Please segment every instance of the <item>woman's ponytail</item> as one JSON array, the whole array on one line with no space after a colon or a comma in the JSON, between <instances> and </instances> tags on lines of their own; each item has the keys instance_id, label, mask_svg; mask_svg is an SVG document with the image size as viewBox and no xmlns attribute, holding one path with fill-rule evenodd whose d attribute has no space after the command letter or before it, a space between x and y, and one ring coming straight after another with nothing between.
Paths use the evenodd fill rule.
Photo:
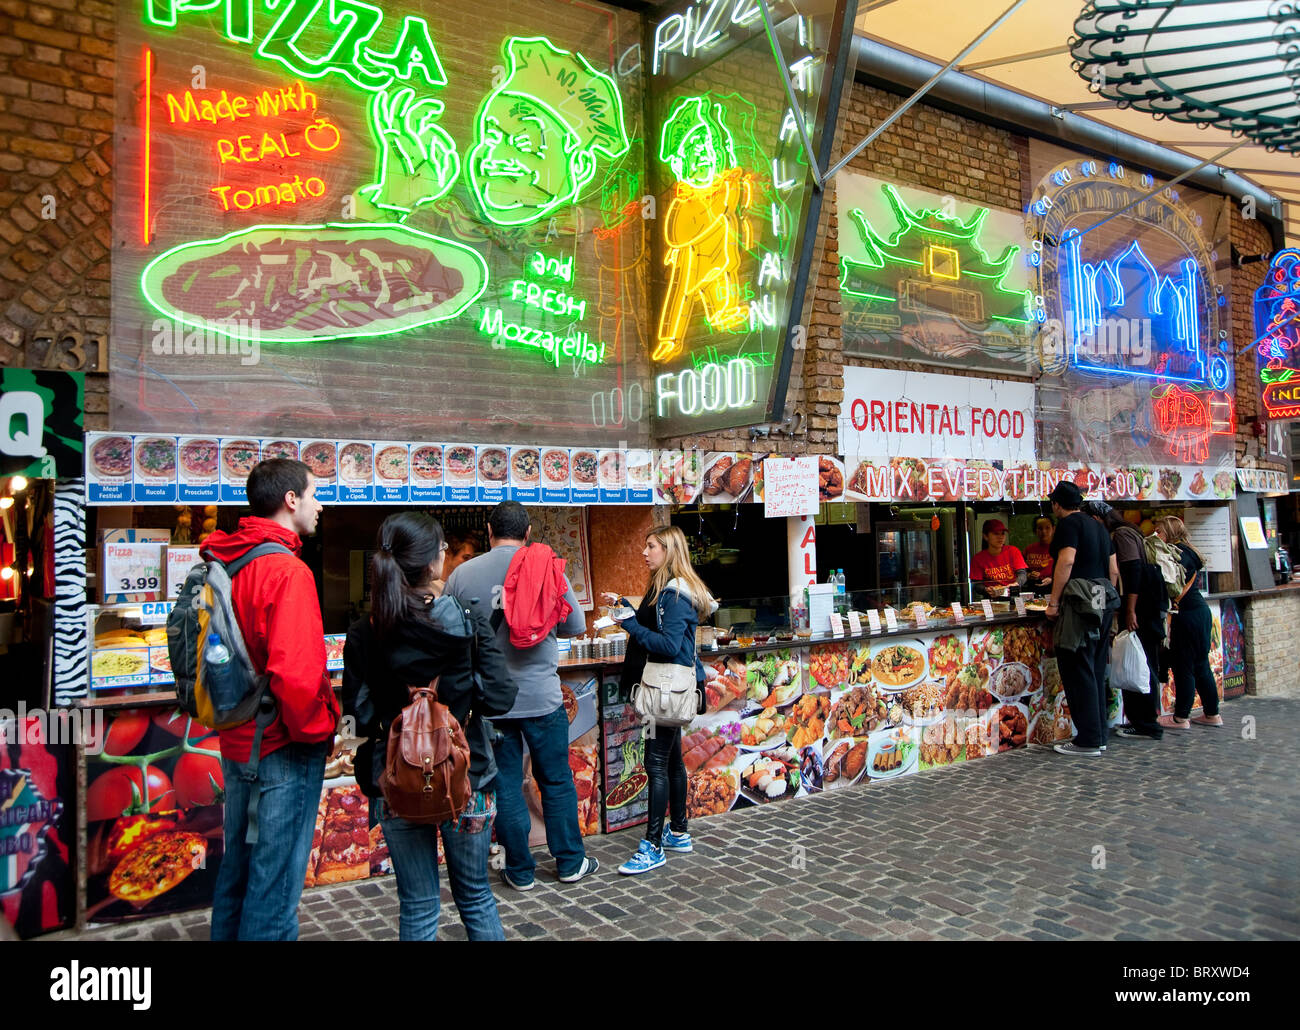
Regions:
<instances>
[{"instance_id":1,"label":"woman's ponytail","mask_svg":"<svg viewBox=\"0 0 1300 1030\"><path fill-rule=\"evenodd\" d=\"M389 517L380 528L372 561L371 600L371 619L379 639L385 638L421 604L419 588L423 586L429 567L437 561L443 551L443 533L437 521L427 514L418 512L402 512Z\"/></svg>"}]
</instances>

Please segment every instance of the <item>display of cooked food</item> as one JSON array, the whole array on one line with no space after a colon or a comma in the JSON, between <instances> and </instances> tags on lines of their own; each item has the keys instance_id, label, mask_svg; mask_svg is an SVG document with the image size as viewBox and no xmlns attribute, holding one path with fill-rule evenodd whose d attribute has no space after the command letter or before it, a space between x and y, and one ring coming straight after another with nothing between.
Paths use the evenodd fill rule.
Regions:
<instances>
[{"instance_id":1,"label":"display of cooked food","mask_svg":"<svg viewBox=\"0 0 1300 1030\"><path fill-rule=\"evenodd\" d=\"M810 745L820 740L824 732L830 705L829 698L821 694L806 693L795 702L787 718L787 733L791 745L797 750Z\"/></svg>"},{"instance_id":2,"label":"display of cooked food","mask_svg":"<svg viewBox=\"0 0 1300 1030\"><path fill-rule=\"evenodd\" d=\"M727 812L736 799L739 789L739 779L734 771L727 769L706 769L694 773L688 778L687 797L687 818L697 818Z\"/></svg>"},{"instance_id":3,"label":"display of cooked food","mask_svg":"<svg viewBox=\"0 0 1300 1030\"><path fill-rule=\"evenodd\" d=\"M491 483L504 483L508 474L509 465L506 451L502 448L490 447L482 450L479 455L478 462L479 473L481 480Z\"/></svg>"},{"instance_id":4,"label":"display of cooked food","mask_svg":"<svg viewBox=\"0 0 1300 1030\"><path fill-rule=\"evenodd\" d=\"M267 442L262 449L262 456L263 460L274 458L285 458L295 460L299 459L299 448L297 442L285 440Z\"/></svg>"},{"instance_id":5,"label":"display of cooked food","mask_svg":"<svg viewBox=\"0 0 1300 1030\"><path fill-rule=\"evenodd\" d=\"M684 736L681 743L683 762L688 772L729 766L739 754L736 746L728 742L725 736L703 729Z\"/></svg>"},{"instance_id":6,"label":"display of cooked food","mask_svg":"<svg viewBox=\"0 0 1300 1030\"><path fill-rule=\"evenodd\" d=\"M541 467L547 482L553 485L567 485L569 481L569 456L567 450L551 449L544 452L541 456Z\"/></svg>"},{"instance_id":7,"label":"display of cooked food","mask_svg":"<svg viewBox=\"0 0 1300 1030\"><path fill-rule=\"evenodd\" d=\"M302 450L301 459L307 465L315 478L319 480L331 480L335 477L337 456L335 443L323 441L318 441L310 444Z\"/></svg>"},{"instance_id":8,"label":"display of cooked food","mask_svg":"<svg viewBox=\"0 0 1300 1030\"><path fill-rule=\"evenodd\" d=\"M912 683L925 674L926 662L925 655L914 647L899 644L887 646L878 651L872 659L872 674L877 681L887 687L897 687Z\"/></svg>"},{"instance_id":9,"label":"display of cooked food","mask_svg":"<svg viewBox=\"0 0 1300 1030\"><path fill-rule=\"evenodd\" d=\"M132 467L132 447L130 438L119 436L114 436L99 440L91 447L91 465L100 476L109 477L122 477L130 474Z\"/></svg>"},{"instance_id":10,"label":"display of cooked food","mask_svg":"<svg viewBox=\"0 0 1300 1030\"><path fill-rule=\"evenodd\" d=\"M918 684L901 693L901 701L904 711L904 721L921 721L930 719L943 713L944 693L937 683L931 681Z\"/></svg>"},{"instance_id":11,"label":"display of cooked food","mask_svg":"<svg viewBox=\"0 0 1300 1030\"><path fill-rule=\"evenodd\" d=\"M833 703L830 714L830 730L832 734L851 737L867 735L888 720L889 703L879 696L873 686L854 686Z\"/></svg>"},{"instance_id":12,"label":"display of cooked food","mask_svg":"<svg viewBox=\"0 0 1300 1030\"><path fill-rule=\"evenodd\" d=\"M834 459L822 455L819 459L819 498L823 501L834 500L842 495L844 488L844 479L842 469Z\"/></svg>"},{"instance_id":13,"label":"display of cooked food","mask_svg":"<svg viewBox=\"0 0 1300 1030\"><path fill-rule=\"evenodd\" d=\"M405 446L395 445L381 449L375 459L375 471L379 478L391 482L406 482L409 476L408 451Z\"/></svg>"},{"instance_id":14,"label":"display of cooked food","mask_svg":"<svg viewBox=\"0 0 1300 1030\"><path fill-rule=\"evenodd\" d=\"M236 479L246 479L259 459L259 447L257 442L249 440L238 440L225 443L222 450L222 464L229 477Z\"/></svg>"},{"instance_id":15,"label":"display of cooked food","mask_svg":"<svg viewBox=\"0 0 1300 1030\"><path fill-rule=\"evenodd\" d=\"M934 638L928 649L929 666L932 676L946 676L958 670L964 661L965 646L960 634L945 634Z\"/></svg>"},{"instance_id":16,"label":"display of cooked food","mask_svg":"<svg viewBox=\"0 0 1300 1030\"><path fill-rule=\"evenodd\" d=\"M174 476L176 469L176 441L171 438L147 438L137 442L135 450L136 462L139 473L142 477L168 479Z\"/></svg>"},{"instance_id":17,"label":"display of cooked food","mask_svg":"<svg viewBox=\"0 0 1300 1030\"><path fill-rule=\"evenodd\" d=\"M839 786L848 785L857 781L865 770L869 745L867 739L857 740L842 740L834 744L824 761L824 783Z\"/></svg>"},{"instance_id":18,"label":"display of cooked food","mask_svg":"<svg viewBox=\"0 0 1300 1030\"><path fill-rule=\"evenodd\" d=\"M216 475L220 454L220 450L217 441L212 439L190 440L181 445L179 454L181 467L188 476L196 478L212 477Z\"/></svg>"},{"instance_id":19,"label":"display of cooked food","mask_svg":"<svg viewBox=\"0 0 1300 1030\"><path fill-rule=\"evenodd\" d=\"M339 477L341 481L356 483L368 483L372 480L373 458L373 446L365 443L348 443L339 450Z\"/></svg>"},{"instance_id":20,"label":"display of cooked food","mask_svg":"<svg viewBox=\"0 0 1300 1030\"><path fill-rule=\"evenodd\" d=\"M441 481L443 473L443 456L441 447L434 445L427 445L416 448L411 454L411 468L413 477L426 482L436 482Z\"/></svg>"},{"instance_id":21,"label":"display of cooked food","mask_svg":"<svg viewBox=\"0 0 1300 1030\"><path fill-rule=\"evenodd\" d=\"M997 740L997 749L999 753L1025 745L1027 736L1028 722L1026 713L1017 705L1005 705L996 710L992 718L990 728L990 738Z\"/></svg>"},{"instance_id":22,"label":"display of cooked food","mask_svg":"<svg viewBox=\"0 0 1300 1030\"><path fill-rule=\"evenodd\" d=\"M516 448L511 453L511 468L513 476L516 482L531 486L537 484L540 478L540 454L537 448Z\"/></svg>"}]
</instances>

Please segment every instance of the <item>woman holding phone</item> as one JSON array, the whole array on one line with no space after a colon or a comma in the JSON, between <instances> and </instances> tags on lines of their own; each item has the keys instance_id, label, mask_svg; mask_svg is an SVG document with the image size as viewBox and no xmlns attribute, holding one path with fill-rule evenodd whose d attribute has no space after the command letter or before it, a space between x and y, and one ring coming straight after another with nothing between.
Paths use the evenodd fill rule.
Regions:
<instances>
[{"instance_id":1,"label":"woman holding phone","mask_svg":"<svg viewBox=\"0 0 1300 1030\"><path fill-rule=\"evenodd\" d=\"M693 667L698 685L703 683L704 669L696 654L695 629L719 607L690 563L686 537L679 528L669 526L652 528L646 535L643 553L650 580L639 607L634 610L624 598L608 593L604 595L615 607L614 614L630 636L620 687L627 690L640 681L647 660ZM681 853L694 851L687 825L687 776L681 753L681 729L659 726L645 741L645 767L649 782L649 818L646 835L635 854L618 869L626 876L646 873L665 864L665 850ZM670 826L664 827L665 810L670 811Z\"/></svg>"}]
</instances>

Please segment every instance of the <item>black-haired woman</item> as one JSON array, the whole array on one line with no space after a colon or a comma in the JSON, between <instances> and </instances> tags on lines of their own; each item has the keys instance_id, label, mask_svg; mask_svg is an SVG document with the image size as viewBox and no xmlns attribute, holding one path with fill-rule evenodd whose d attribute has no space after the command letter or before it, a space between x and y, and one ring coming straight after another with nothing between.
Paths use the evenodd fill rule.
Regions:
<instances>
[{"instance_id":1,"label":"black-haired woman","mask_svg":"<svg viewBox=\"0 0 1300 1030\"><path fill-rule=\"evenodd\" d=\"M366 738L357 755L356 777L379 817L397 880L400 940L435 940L440 913L437 836L441 833L452 894L470 940L501 940L504 935L488 876L488 859L495 806L493 783L496 776L488 718L509 712L517 692L488 623L450 595L434 596L433 583L440 578L446 546L439 523L424 513L404 512L388 517L381 527L372 566L372 613L350 627L344 650L344 712L356 720L358 734ZM412 823L388 813L377 785L385 761L389 726L409 701L408 686L424 687L438 677L437 696L463 726L471 753L470 776L473 793L469 807L458 820L435 825Z\"/></svg>"}]
</instances>

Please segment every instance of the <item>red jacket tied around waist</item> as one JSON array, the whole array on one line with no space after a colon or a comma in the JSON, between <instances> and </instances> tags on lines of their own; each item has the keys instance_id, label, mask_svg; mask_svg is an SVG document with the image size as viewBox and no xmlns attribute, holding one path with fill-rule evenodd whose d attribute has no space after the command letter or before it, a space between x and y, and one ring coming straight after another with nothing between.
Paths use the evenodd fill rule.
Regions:
<instances>
[{"instance_id":1,"label":"red jacket tied around waist","mask_svg":"<svg viewBox=\"0 0 1300 1030\"><path fill-rule=\"evenodd\" d=\"M518 550L512 558L503 586L503 611L510 630L510 642L514 647L522 649L531 648L546 638L553 628L565 620L572 610L566 601L565 560L557 556L548 545L533 543Z\"/></svg>"},{"instance_id":2,"label":"red jacket tied around waist","mask_svg":"<svg viewBox=\"0 0 1300 1030\"><path fill-rule=\"evenodd\" d=\"M232 604L253 665L268 674L277 709L276 719L265 729L260 751L262 757L291 742L315 743L333 739L341 712L327 673L322 620L314 576L299 557L302 542L294 532L269 519L253 516L242 518L235 533L213 532L200 553L204 558L230 562L258 544L272 541L288 547L293 554L272 553L253 560L232 579ZM219 732L223 757L242 763L250 760L255 724L251 721Z\"/></svg>"}]
</instances>

